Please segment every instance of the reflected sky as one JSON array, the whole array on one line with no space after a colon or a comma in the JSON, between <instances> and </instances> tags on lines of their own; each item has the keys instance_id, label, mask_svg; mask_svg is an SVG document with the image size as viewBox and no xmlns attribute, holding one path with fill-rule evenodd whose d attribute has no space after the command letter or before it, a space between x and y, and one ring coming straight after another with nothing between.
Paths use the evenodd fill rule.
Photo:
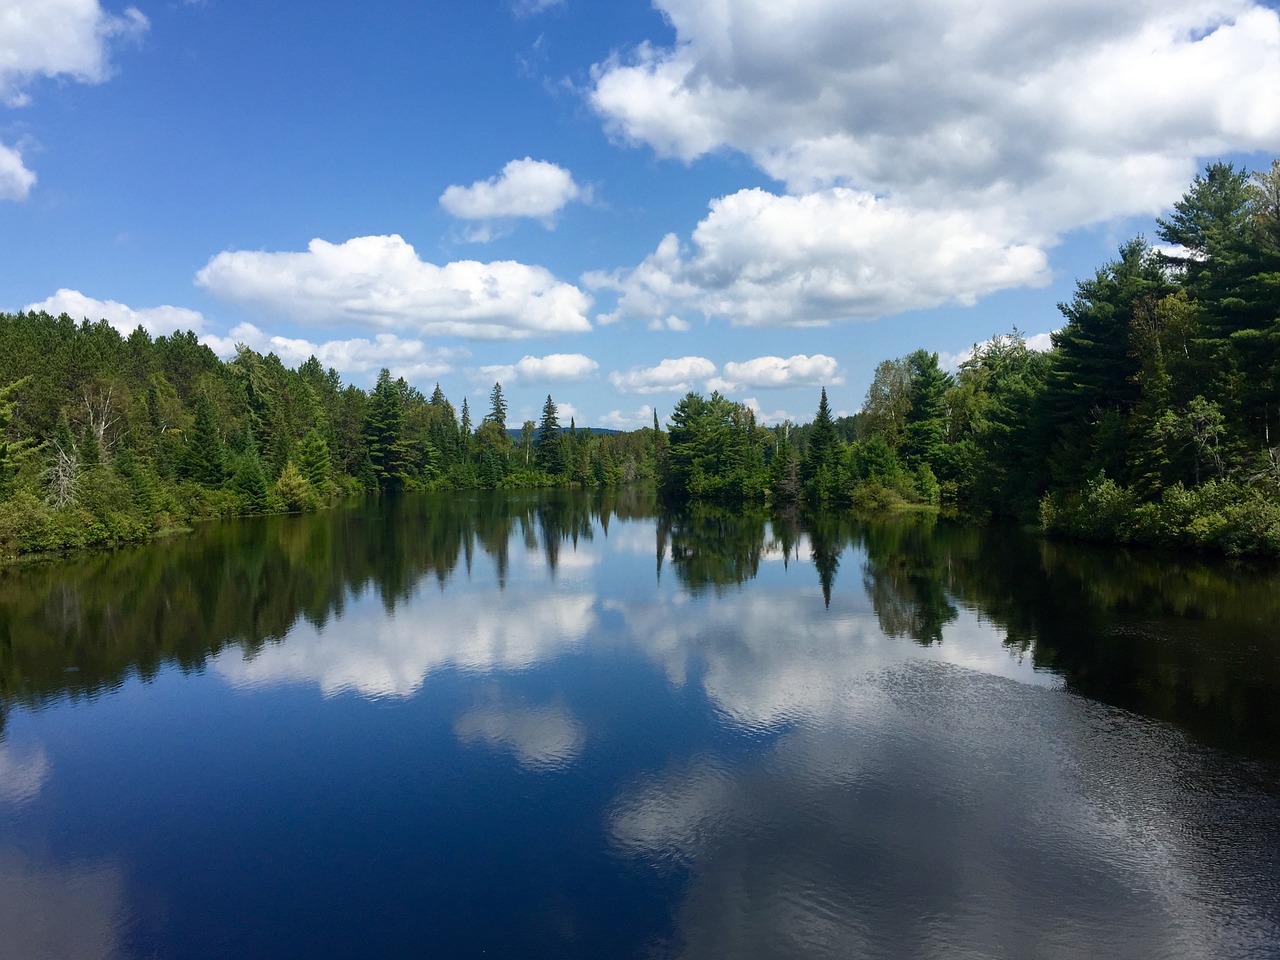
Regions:
<instances>
[{"instance_id":1,"label":"reflected sky","mask_svg":"<svg viewBox=\"0 0 1280 960\"><path fill-rule=\"evenodd\" d=\"M13 851L0 850L0 958L7 960L39 960L46 957L67 960L113 960L124 957L124 926L127 917L124 884L120 869L109 865L80 863L59 867L44 866Z\"/></svg>"},{"instance_id":2,"label":"reflected sky","mask_svg":"<svg viewBox=\"0 0 1280 960\"><path fill-rule=\"evenodd\" d=\"M1274 806L1258 808L1246 782L1231 784L1242 793L1223 798L1222 787L1187 777L1199 760L1178 737L1159 727L1132 725L1114 709L940 664L914 663L870 677L835 724L798 725L759 754L736 764L708 755L683 759L620 793L611 813L612 836L621 850L663 872L685 865L694 877L680 905L670 956L708 958L840 957L845 956L1262 957L1280 940L1276 901ZM1262 879L1262 889L1224 897L1227 877L1233 886Z\"/></svg>"},{"instance_id":3,"label":"reflected sky","mask_svg":"<svg viewBox=\"0 0 1280 960\"><path fill-rule=\"evenodd\" d=\"M870 528L841 518L657 512L647 506L563 495L376 503L356 511L217 527L189 540L0 581L0 717L0 932L0 958L81 956L464 957L1263 957L1280 938L1280 767L1266 749L1280 672L1266 613L1276 581L1238 568L1148 566L915 519Z\"/></svg>"}]
</instances>

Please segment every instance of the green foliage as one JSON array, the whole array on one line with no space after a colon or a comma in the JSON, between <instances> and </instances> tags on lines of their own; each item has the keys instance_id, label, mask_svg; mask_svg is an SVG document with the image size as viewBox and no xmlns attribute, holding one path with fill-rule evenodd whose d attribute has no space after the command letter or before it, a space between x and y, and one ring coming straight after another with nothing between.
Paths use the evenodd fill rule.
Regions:
<instances>
[{"instance_id":1,"label":"green foliage","mask_svg":"<svg viewBox=\"0 0 1280 960\"><path fill-rule=\"evenodd\" d=\"M375 489L386 491L399 490L404 486L408 475L409 459L404 437L405 419L402 392L396 383L392 381L388 369L382 368L369 403L364 429L368 461L374 480Z\"/></svg>"},{"instance_id":2,"label":"green foliage","mask_svg":"<svg viewBox=\"0 0 1280 960\"><path fill-rule=\"evenodd\" d=\"M11 437L10 430L18 404L17 395L32 380L29 375L0 388L0 500L10 494L22 460L32 446L31 438L17 439Z\"/></svg>"},{"instance_id":3,"label":"green foliage","mask_svg":"<svg viewBox=\"0 0 1280 960\"><path fill-rule=\"evenodd\" d=\"M1050 351L1034 351L1016 330L977 346L953 377L924 349L879 364L860 413L836 421L824 387L813 423L761 428L751 410L722 396L690 394L677 403L665 431L655 410L651 428L607 436L560 426L556 404L548 395L538 424L527 420L517 440L506 430L507 402L495 382L486 416L474 430L467 400L459 416L437 383L429 398L383 369L372 392L345 384L313 356L295 370L243 346L224 364L191 331L153 339L141 328L124 337L108 324L35 314L0 314L0 406L0 547L10 554L121 542L205 517L315 507L334 496L374 491L616 485L655 481L672 500L797 503L880 511L938 504L976 515L1040 520L1050 532L1104 541L1183 546L1233 553L1273 552L1280 475L1280 300L1280 167L1280 160L1254 173L1212 163L1159 225L1160 240L1181 246L1157 253L1140 237L1120 247L1119 257L1078 283Z\"/></svg>"},{"instance_id":4,"label":"green foliage","mask_svg":"<svg viewBox=\"0 0 1280 960\"><path fill-rule=\"evenodd\" d=\"M183 476L207 487L219 487L227 478L227 456L215 405L208 393L202 391L196 396L194 404L195 418L184 449L181 463Z\"/></svg>"},{"instance_id":5,"label":"green foliage","mask_svg":"<svg viewBox=\"0 0 1280 960\"><path fill-rule=\"evenodd\" d=\"M1081 539L1115 543L1134 543L1215 551L1231 556L1248 555L1280 556L1280 501L1263 489L1215 479L1190 489L1177 484L1165 490L1159 501L1139 503L1134 494L1103 477L1097 477L1078 493L1047 494L1041 505L1041 522L1047 531Z\"/></svg>"},{"instance_id":6,"label":"green foliage","mask_svg":"<svg viewBox=\"0 0 1280 960\"><path fill-rule=\"evenodd\" d=\"M563 450L561 448L561 434L557 407L549 393L542 409L541 417L537 430L535 445L535 461L538 467L546 473L554 475L563 473L565 465Z\"/></svg>"},{"instance_id":7,"label":"green foliage","mask_svg":"<svg viewBox=\"0 0 1280 960\"><path fill-rule=\"evenodd\" d=\"M298 467L314 494L321 500L327 500L333 490L334 485L331 477L333 466L328 444L318 430L312 428L303 438L297 449Z\"/></svg>"},{"instance_id":8,"label":"green foliage","mask_svg":"<svg viewBox=\"0 0 1280 960\"><path fill-rule=\"evenodd\" d=\"M309 483L292 461L288 461L275 484L275 492L287 511L298 512L314 508L315 496Z\"/></svg>"},{"instance_id":9,"label":"green foliage","mask_svg":"<svg viewBox=\"0 0 1280 960\"><path fill-rule=\"evenodd\" d=\"M715 391L709 399L690 392L677 404L672 414L669 441L663 466L663 487L669 496L681 499L737 501L763 498L768 488L768 477L764 468L763 449L766 432L757 427L752 411L741 404L731 402Z\"/></svg>"}]
</instances>

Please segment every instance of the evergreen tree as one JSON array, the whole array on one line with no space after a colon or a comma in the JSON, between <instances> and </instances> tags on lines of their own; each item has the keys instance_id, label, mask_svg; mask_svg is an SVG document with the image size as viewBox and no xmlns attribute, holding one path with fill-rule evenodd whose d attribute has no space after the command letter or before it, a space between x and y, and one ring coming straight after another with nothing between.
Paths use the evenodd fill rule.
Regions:
<instances>
[{"instance_id":1,"label":"evergreen tree","mask_svg":"<svg viewBox=\"0 0 1280 960\"><path fill-rule=\"evenodd\" d=\"M214 403L206 392L202 391L195 396L195 419L186 443L183 458L183 471L185 476L205 486L220 487L227 477L225 448Z\"/></svg>"},{"instance_id":2,"label":"evergreen tree","mask_svg":"<svg viewBox=\"0 0 1280 960\"><path fill-rule=\"evenodd\" d=\"M558 408L549 393L544 404L538 428L536 444L536 460L539 467L548 473L555 475L562 473L564 467L561 448L560 426L558 419Z\"/></svg>"},{"instance_id":3,"label":"evergreen tree","mask_svg":"<svg viewBox=\"0 0 1280 960\"><path fill-rule=\"evenodd\" d=\"M292 461L288 461L276 483L276 492L286 509L292 512L307 510L313 506L313 495L309 484Z\"/></svg>"},{"instance_id":4,"label":"evergreen tree","mask_svg":"<svg viewBox=\"0 0 1280 960\"><path fill-rule=\"evenodd\" d=\"M401 393L391 378L388 369L382 368L370 400L364 431L368 460L376 488L383 491L399 490L404 484L408 457L404 442L404 415Z\"/></svg>"},{"instance_id":5,"label":"evergreen tree","mask_svg":"<svg viewBox=\"0 0 1280 960\"><path fill-rule=\"evenodd\" d=\"M298 467L314 493L321 498L328 498L332 488L331 474L332 470L332 461L328 445L319 432L314 428L305 435L298 448Z\"/></svg>"},{"instance_id":6,"label":"evergreen tree","mask_svg":"<svg viewBox=\"0 0 1280 960\"><path fill-rule=\"evenodd\" d=\"M1078 282L1072 302L1058 305L1068 322L1052 336L1057 358L1049 379L1049 410L1058 438L1053 460L1055 481L1070 487L1101 471L1120 481L1128 477L1128 418L1140 400L1139 361L1132 348L1132 327L1136 310L1143 303L1155 303L1174 290L1159 258L1141 237L1120 248L1120 258L1100 269L1092 279Z\"/></svg>"},{"instance_id":7,"label":"evergreen tree","mask_svg":"<svg viewBox=\"0 0 1280 960\"><path fill-rule=\"evenodd\" d=\"M80 441L77 445L77 452L81 468L87 470L99 467L102 463L101 449L99 445L98 438L91 425L86 423L81 433Z\"/></svg>"},{"instance_id":8,"label":"evergreen tree","mask_svg":"<svg viewBox=\"0 0 1280 960\"><path fill-rule=\"evenodd\" d=\"M486 419L496 425L500 431L505 433L506 429L507 402L504 397L500 382L495 382L490 395L490 411Z\"/></svg>"},{"instance_id":9,"label":"evergreen tree","mask_svg":"<svg viewBox=\"0 0 1280 960\"><path fill-rule=\"evenodd\" d=\"M231 478L229 485L240 497L242 508L246 513L266 513L270 508L269 492L259 452L251 430L246 430L249 435L246 439L245 448L236 458L235 472Z\"/></svg>"},{"instance_id":10,"label":"evergreen tree","mask_svg":"<svg viewBox=\"0 0 1280 960\"><path fill-rule=\"evenodd\" d=\"M909 393L910 405L906 413L901 450L908 465L926 464L933 466L943 462L943 447L947 439L948 413L946 402L947 392L952 384L952 378L939 368L937 354L918 349L907 357L911 375Z\"/></svg>"},{"instance_id":11,"label":"evergreen tree","mask_svg":"<svg viewBox=\"0 0 1280 960\"><path fill-rule=\"evenodd\" d=\"M9 433L17 405L16 394L30 382L32 376L28 375L0 389L0 500L9 494L23 456L32 445L31 438L13 439Z\"/></svg>"},{"instance_id":12,"label":"evergreen tree","mask_svg":"<svg viewBox=\"0 0 1280 960\"><path fill-rule=\"evenodd\" d=\"M825 388L821 389L820 404L809 434L808 444L801 470L801 477L809 494L820 501L837 495L839 486L838 465L841 448L831 413Z\"/></svg>"}]
</instances>

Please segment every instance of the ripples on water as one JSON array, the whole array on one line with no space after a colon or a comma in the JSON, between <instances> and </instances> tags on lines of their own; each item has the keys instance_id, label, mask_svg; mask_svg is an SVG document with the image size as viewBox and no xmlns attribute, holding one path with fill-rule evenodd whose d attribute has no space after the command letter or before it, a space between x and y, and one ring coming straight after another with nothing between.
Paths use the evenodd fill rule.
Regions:
<instances>
[{"instance_id":1,"label":"ripples on water","mask_svg":"<svg viewBox=\"0 0 1280 960\"><path fill-rule=\"evenodd\" d=\"M222 525L182 542L15 573L0 581L0 958L193 956L848 957L1271 957L1280 953L1280 772L1276 760L1278 582L1265 572L1114 557L922 522L866 528L845 521L722 515L666 517L644 502L567 496L408 500L319 516Z\"/></svg>"}]
</instances>

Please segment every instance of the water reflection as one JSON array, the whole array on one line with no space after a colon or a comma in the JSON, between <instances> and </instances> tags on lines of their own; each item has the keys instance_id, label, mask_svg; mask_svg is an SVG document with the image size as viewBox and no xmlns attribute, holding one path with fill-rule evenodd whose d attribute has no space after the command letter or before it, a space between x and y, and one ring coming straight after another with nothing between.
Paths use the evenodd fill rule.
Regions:
<instances>
[{"instance_id":1,"label":"water reflection","mask_svg":"<svg viewBox=\"0 0 1280 960\"><path fill-rule=\"evenodd\" d=\"M1280 588L1272 571L1062 547L1011 532L953 526L922 516L869 525L844 517L702 509L665 514L642 496L556 494L405 497L315 516L221 524L145 549L7 572L0 579L0 701L10 717L0 745L0 932L0 952L50 937L29 956L437 955L718 957L933 956L1177 957L1263 955L1280 937L1280 637ZM45 930L58 909L84 918L83 928Z\"/></svg>"},{"instance_id":2,"label":"water reflection","mask_svg":"<svg viewBox=\"0 0 1280 960\"><path fill-rule=\"evenodd\" d=\"M917 663L866 676L822 726L798 725L759 753L733 764L715 755L681 760L631 786L617 798L609 822L619 850L667 874L674 867L696 867L678 910L675 934L663 956L711 958L894 956L1019 956L1168 958L1264 955L1280 935L1274 853L1280 837L1272 803L1260 800L1247 778L1233 783L1163 727L1130 725L1111 708L943 665ZM1222 901L1222 891L1257 882L1247 896Z\"/></svg>"},{"instance_id":3,"label":"water reflection","mask_svg":"<svg viewBox=\"0 0 1280 960\"><path fill-rule=\"evenodd\" d=\"M574 760L582 750L586 737L583 725L560 701L552 704L534 707L518 704L495 703L478 706L464 713L454 724L454 733L465 744L481 744L510 752L522 766L537 770L554 770L563 768Z\"/></svg>"},{"instance_id":4,"label":"water reflection","mask_svg":"<svg viewBox=\"0 0 1280 960\"><path fill-rule=\"evenodd\" d=\"M507 592L479 600L474 592L458 588L436 596L415 594L403 601L392 618L369 603L355 602L323 629L301 624L283 641L244 653L236 648L219 653L212 662L219 673L237 685L257 685L293 681L317 683L326 696L351 691L368 696L408 697L418 691L429 673L447 667L483 672L520 670L562 654L580 643L595 623L594 595L585 593L532 594Z\"/></svg>"},{"instance_id":5,"label":"water reflection","mask_svg":"<svg viewBox=\"0 0 1280 960\"><path fill-rule=\"evenodd\" d=\"M125 881L119 868L108 864L80 863L59 867L40 864L17 852L0 849L0 957L16 960L39 960L46 957L62 960L107 960L125 956Z\"/></svg>"},{"instance_id":6,"label":"water reflection","mask_svg":"<svg viewBox=\"0 0 1280 960\"><path fill-rule=\"evenodd\" d=\"M688 670L688 637L708 634L697 618L735 618L712 632L782 636L803 663L807 631L874 646L888 636L943 649L942 659L1024 679L1050 674L1086 696L1180 724L1208 741L1274 755L1280 751L1280 593L1274 573L1223 564L1083 549L1038 541L1012 532L941 525L926 517L867 525L837 514L813 516L702 508L670 515L643 494L560 494L401 498L314 516L216 524L167 543L4 573L0 580L0 729L11 706L112 690L131 674L149 679L167 664L197 671L213 657L220 674L241 685L296 680L316 683L327 693L409 696L435 668L521 669L578 648L596 627L601 610L622 609L639 641L678 680ZM789 577L783 598L753 583L777 561L816 589L836 620L817 617ZM636 576L617 559L633 550L656 558L656 582L672 570L679 590L635 591L617 580ZM749 615L710 603L694 617L673 605L706 597L737 596ZM821 690L829 665L776 665L770 675L810 674Z\"/></svg>"},{"instance_id":7,"label":"water reflection","mask_svg":"<svg viewBox=\"0 0 1280 960\"><path fill-rule=\"evenodd\" d=\"M49 775L49 764L45 751L39 746L20 747L0 742L0 802L7 801L19 803L33 799L37 796Z\"/></svg>"}]
</instances>

